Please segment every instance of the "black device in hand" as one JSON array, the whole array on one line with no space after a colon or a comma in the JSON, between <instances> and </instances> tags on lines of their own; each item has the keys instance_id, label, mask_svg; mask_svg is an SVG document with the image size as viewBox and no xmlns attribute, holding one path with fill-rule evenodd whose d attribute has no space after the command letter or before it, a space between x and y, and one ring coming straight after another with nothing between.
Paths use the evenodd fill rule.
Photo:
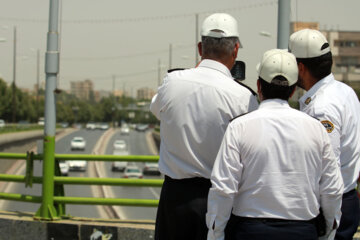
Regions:
<instances>
[{"instance_id":1,"label":"black device in hand","mask_svg":"<svg viewBox=\"0 0 360 240\"><path fill-rule=\"evenodd\" d=\"M245 80L245 63L242 61L235 61L235 63L231 70L231 73L236 82L240 81Z\"/></svg>"}]
</instances>

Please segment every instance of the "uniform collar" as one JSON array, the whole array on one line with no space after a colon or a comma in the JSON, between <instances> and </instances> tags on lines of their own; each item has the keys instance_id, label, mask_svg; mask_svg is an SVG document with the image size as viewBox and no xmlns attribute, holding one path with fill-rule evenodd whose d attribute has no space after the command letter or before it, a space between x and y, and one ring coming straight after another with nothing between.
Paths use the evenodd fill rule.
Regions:
<instances>
[{"instance_id":1,"label":"uniform collar","mask_svg":"<svg viewBox=\"0 0 360 240\"><path fill-rule=\"evenodd\" d=\"M264 108L284 108L290 107L287 101L280 99L268 99L263 101L262 101L259 106L259 109Z\"/></svg>"},{"instance_id":2,"label":"uniform collar","mask_svg":"<svg viewBox=\"0 0 360 240\"><path fill-rule=\"evenodd\" d=\"M319 81L315 84L299 99L300 105L305 106L303 105L307 105L310 103L317 91L325 85L326 85L331 82L334 81L334 77L332 73L327 76Z\"/></svg>"},{"instance_id":3,"label":"uniform collar","mask_svg":"<svg viewBox=\"0 0 360 240\"><path fill-rule=\"evenodd\" d=\"M227 76L231 78L232 78L232 76L230 70L223 64L217 61L208 59L205 59L201 61L198 67L201 67L210 68L221 72Z\"/></svg>"}]
</instances>

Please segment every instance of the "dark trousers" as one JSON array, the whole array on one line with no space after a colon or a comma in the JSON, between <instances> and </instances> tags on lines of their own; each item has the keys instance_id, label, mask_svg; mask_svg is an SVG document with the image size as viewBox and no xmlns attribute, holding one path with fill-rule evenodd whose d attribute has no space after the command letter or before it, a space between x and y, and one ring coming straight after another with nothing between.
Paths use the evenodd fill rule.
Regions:
<instances>
[{"instance_id":1,"label":"dark trousers","mask_svg":"<svg viewBox=\"0 0 360 240\"><path fill-rule=\"evenodd\" d=\"M342 214L340 221L340 225L338 229L337 230L335 237L336 240L351 240L353 239L353 235L356 233L360 218L359 199L356 190L353 190L349 192L344 194L342 200L342 204L341 208Z\"/></svg>"},{"instance_id":2,"label":"dark trousers","mask_svg":"<svg viewBox=\"0 0 360 240\"><path fill-rule=\"evenodd\" d=\"M249 218L245 218L236 216L232 214L226 227L225 232L225 240L268 240L272 239L281 240L316 240L318 239L316 227L313 221L297 221L287 220L271 219Z\"/></svg>"},{"instance_id":3,"label":"dark trousers","mask_svg":"<svg viewBox=\"0 0 360 240\"><path fill-rule=\"evenodd\" d=\"M161 192L159 204L157 212L155 231L155 240L203 240L207 238L207 229L205 217L207 209L207 203L208 193L211 186L211 183L209 179L199 178L195 178L176 180L166 176Z\"/></svg>"}]
</instances>

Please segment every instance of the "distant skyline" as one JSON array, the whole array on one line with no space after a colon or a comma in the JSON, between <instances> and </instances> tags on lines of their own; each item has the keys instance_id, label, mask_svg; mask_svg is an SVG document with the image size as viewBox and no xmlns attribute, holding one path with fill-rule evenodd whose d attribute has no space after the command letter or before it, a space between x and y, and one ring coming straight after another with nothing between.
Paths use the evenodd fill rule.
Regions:
<instances>
[{"instance_id":1,"label":"distant skyline","mask_svg":"<svg viewBox=\"0 0 360 240\"><path fill-rule=\"evenodd\" d=\"M171 67L193 67L195 63L195 14L199 15L199 30L205 17L214 12L227 12L235 17L239 24L240 39L244 47L239 52L238 59L246 62L246 83L254 87L256 76L255 66L265 51L276 47L277 27L277 0L223 0L173 1L157 0L153 1L83 0L60 0L62 4L61 49L59 88L69 90L71 81L93 80L95 90L112 90L115 78L115 89L123 89L136 95L137 88L148 87L156 90L159 80L158 74L159 62L161 69L160 74L161 82L170 64L169 55L170 43L172 47ZM45 81L44 66L48 26L49 0L0 0L0 39L6 39L6 42L0 42L0 77L11 83L13 79L13 26L17 27L17 61L16 82L19 87L32 89L36 81L36 50L40 49L40 81ZM356 0L337 1L333 0L291 0L291 21L308 21L319 22L321 29L331 29L347 31L360 31L359 18L360 1ZM269 33L269 37L258 34L262 31Z\"/></svg>"}]
</instances>

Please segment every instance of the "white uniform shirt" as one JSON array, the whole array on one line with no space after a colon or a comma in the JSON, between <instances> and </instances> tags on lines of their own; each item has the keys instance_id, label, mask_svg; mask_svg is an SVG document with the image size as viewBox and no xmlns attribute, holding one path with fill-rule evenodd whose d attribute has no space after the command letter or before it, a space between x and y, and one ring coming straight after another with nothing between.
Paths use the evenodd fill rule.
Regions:
<instances>
[{"instance_id":1,"label":"white uniform shirt","mask_svg":"<svg viewBox=\"0 0 360 240\"><path fill-rule=\"evenodd\" d=\"M279 99L264 100L260 105L259 109L234 120L229 124L215 162L211 178L212 184L209 194L206 219L209 230L208 239L224 240L224 230L231 213L238 216L257 218L270 218L294 220L309 220L315 218L318 214L321 205L330 233L335 217L339 223L341 214L340 210L343 185L340 171L327 134L320 122L313 118L297 110L290 108L287 102Z\"/></svg>"},{"instance_id":2,"label":"white uniform shirt","mask_svg":"<svg viewBox=\"0 0 360 240\"><path fill-rule=\"evenodd\" d=\"M336 156L341 166L341 171L345 187L344 190L345 193L355 189L357 180L359 176L360 166L360 103L355 93L352 88L345 84L335 80L333 74L331 74L318 82L305 94L300 99L300 110L320 120L327 129Z\"/></svg>"},{"instance_id":3,"label":"white uniform shirt","mask_svg":"<svg viewBox=\"0 0 360 240\"><path fill-rule=\"evenodd\" d=\"M153 114L161 121L160 126L161 143L160 152L159 168L162 173L172 178L177 179L199 177L210 178L212 168L217 153L227 126L232 118L249 111L257 109L258 103L255 96L247 89L234 81L228 68L224 65L216 61L210 60L203 60L197 68L168 73L164 80L163 85L159 87L158 92L153 98L150 108Z\"/></svg>"}]
</instances>

